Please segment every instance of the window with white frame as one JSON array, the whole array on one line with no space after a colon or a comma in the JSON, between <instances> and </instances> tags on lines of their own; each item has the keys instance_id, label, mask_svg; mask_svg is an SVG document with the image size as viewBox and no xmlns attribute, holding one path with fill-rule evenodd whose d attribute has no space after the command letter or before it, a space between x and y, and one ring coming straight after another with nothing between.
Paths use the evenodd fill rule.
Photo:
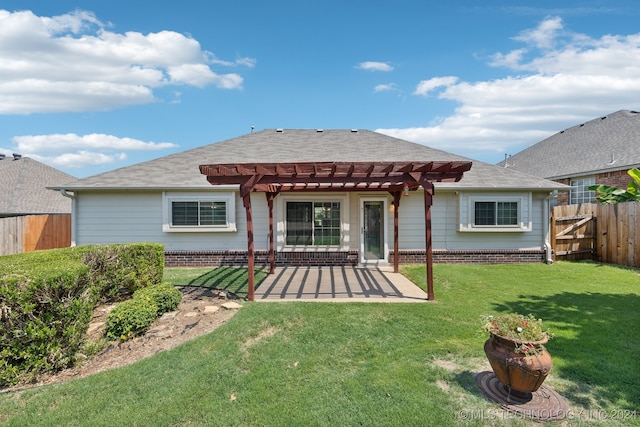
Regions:
<instances>
[{"instance_id":1,"label":"window with white frame","mask_svg":"<svg viewBox=\"0 0 640 427\"><path fill-rule=\"evenodd\" d=\"M591 203L595 203L596 192L588 189L589 186L596 184L594 175L589 177L584 177L572 179L570 181L571 190L570 191L570 204Z\"/></svg>"},{"instance_id":2,"label":"window with white frame","mask_svg":"<svg viewBox=\"0 0 640 427\"><path fill-rule=\"evenodd\" d=\"M476 201L474 205L474 226L518 226L518 216L519 210L517 201Z\"/></svg>"},{"instance_id":3,"label":"window with white frame","mask_svg":"<svg viewBox=\"0 0 640 427\"><path fill-rule=\"evenodd\" d=\"M236 231L235 216L235 200L234 193L174 193L165 192L163 196L163 232L193 232Z\"/></svg>"},{"instance_id":4,"label":"window with white frame","mask_svg":"<svg viewBox=\"0 0 640 427\"><path fill-rule=\"evenodd\" d=\"M460 214L459 231L511 232L516 231L528 231L532 230L531 215L531 193L513 193L498 195L480 195L468 193L460 193Z\"/></svg>"},{"instance_id":5,"label":"window with white frame","mask_svg":"<svg viewBox=\"0 0 640 427\"><path fill-rule=\"evenodd\" d=\"M341 219L340 202L334 201L286 201L286 228L285 245L318 246L338 246L341 242Z\"/></svg>"}]
</instances>

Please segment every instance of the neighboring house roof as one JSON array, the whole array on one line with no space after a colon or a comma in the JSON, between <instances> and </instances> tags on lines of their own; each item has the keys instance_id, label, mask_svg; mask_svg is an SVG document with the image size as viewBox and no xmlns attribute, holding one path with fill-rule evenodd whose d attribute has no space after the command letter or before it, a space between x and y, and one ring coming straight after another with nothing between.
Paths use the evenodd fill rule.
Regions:
<instances>
[{"instance_id":1,"label":"neighboring house roof","mask_svg":"<svg viewBox=\"0 0 640 427\"><path fill-rule=\"evenodd\" d=\"M640 113L636 111L622 110L564 130L506 159L507 168L549 179L557 179L589 175L620 170L625 170L640 166ZM505 160L498 165L504 166Z\"/></svg>"},{"instance_id":2,"label":"neighboring house roof","mask_svg":"<svg viewBox=\"0 0 640 427\"><path fill-rule=\"evenodd\" d=\"M0 216L8 216L32 214L65 213L71 213L71 200L57 192L48 190L47 186L59 185L76 178L70 175L27 157L9 156L0 156Z\"/></svg>"},{"instance_id":3,"label":"neighboring house roof","mask_svg":"<svg viewBox=\"0 0 640 427\"><path fill-rule=\"evenodd\" d=\"M282 163L305 162L374 162L469 161L469 159L425 146L366 130L268 129L182 152L67 183L60 187L71 191L95 189L105 190L128 189L193 189L212 188L205 176L200 173L199 166L205 164L228 163ZM484 163L473 161L472 168L459 183L437 183L435 188L550 189L561 189L563 185Z\"/></svg>"}]
</instances>

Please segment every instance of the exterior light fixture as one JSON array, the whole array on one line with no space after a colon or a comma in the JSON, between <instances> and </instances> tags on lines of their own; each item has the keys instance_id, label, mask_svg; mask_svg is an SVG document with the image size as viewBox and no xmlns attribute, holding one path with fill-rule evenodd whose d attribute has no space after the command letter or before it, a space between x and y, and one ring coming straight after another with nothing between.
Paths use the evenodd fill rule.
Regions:
<instances>
[{"instance_id":1,"label":"exterior light fixture","mask_svg":"<svg viewBox=\"0 0 640 427\"><path fill-rule=\"evenodd\" d=\"M407 183L405 183L403 187L403 196L408 196L410 195L409 191L409 187Z\"/></svg>"}]
</instances>

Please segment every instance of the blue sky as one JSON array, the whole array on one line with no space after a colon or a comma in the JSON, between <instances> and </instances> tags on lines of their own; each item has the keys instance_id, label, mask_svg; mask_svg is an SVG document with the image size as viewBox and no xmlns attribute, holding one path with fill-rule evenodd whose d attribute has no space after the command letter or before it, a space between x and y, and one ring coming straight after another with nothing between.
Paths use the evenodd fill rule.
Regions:
<instances>
[{"instance_id":1,"label":"blue sky","mask_svg":"<svg viewBox=\"0 0 640 427\"><path fill-rule=\"evenodd\" d=\"M7 0L0 3L0 153L26 155L80 178L249 133L252 128L350 128L369 129L494 164L563 129L621 109L640 110L640 13L635 0L526 1L504 0L431 2L399 0L197 1L51 1Z\"/></svg>"}]
</instances>

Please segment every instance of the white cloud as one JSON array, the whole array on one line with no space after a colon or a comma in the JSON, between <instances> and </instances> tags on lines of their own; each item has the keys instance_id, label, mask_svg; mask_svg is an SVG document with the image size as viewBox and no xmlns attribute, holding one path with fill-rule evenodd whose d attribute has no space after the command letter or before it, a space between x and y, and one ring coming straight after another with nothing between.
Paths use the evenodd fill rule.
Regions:
<instances>
[{"instance_id":1,"label":"white cloud","mask_svg":"<svg viewBox=\"0 0 640 427\"><path fill-rule=\"evenodd\" d=\"M371 71L377 71L388 72L393 71L394 67L389 64L385 62L366 61L358 64L355 68Z\"/></svg>"},{"instance_id":2,"label":"white cloud","mask_svg":"<svg viewBox=\"0 0 640 427\"><path fill-rule=\"evenodd\" d=\"M396 84L394 83L390 83L388 84L380 84L374 87L374 92L378 92L393 91L398 90Z\"/></svg>"},{"instance_id":3,"label":"white cloud","mask_svg":"<svg viewBox=\"0 0 640 427\"><path fill-rule=\"evenodd\" d=\"M15 146L5 151L19 153L55 167L64 168L79 168L83 167L109 164L127 158L126 152L137 151L155 151L178 147L178 145L167 142L147 142L131 138L102 134L79 135L72 133L66 134L32 135L18 136L11 138Z\"/></svg>"},{"instance_id":4,"label":"white cloud","mask_svg":"<svg viewBox=\"0 0 640 427\"><path fill-rule=\"evenodd\" d=\"M118 161L126 160L127 156L125 153L110 154L95 152L80 151L76 153L66 153L47 157L38 155L30 155L31 158L56 168L74 169L78 168L94 166L103 166L112 164Z\"/></svg>"},{"instance_id":5,"label":"white cloud","mask_svg":"<svg viewBox=\"0 0 640 427\"><path fill-rule=\"evenodd\" d=\"M239 58L233 62L219 60L212 53L202 49L198 41L185 35L171 31L144 34L137 32L114 33L91 12L77 11L65 15L50 17L38 17L30 11L10 12L0 9L0 114L26 114L36 112L53 112L106 110L128 105L155 102L154 89L171 85L189 85L199 87L211 85L224 89L242 89L243 78L236 73L218 74L209 65L254 67L256 61L250 58Z\"/></svg>"},{"instance_id":6,"label":"white cloud","mask_svg":"<svg viewBox=\"0 0 640 427\"><path fill-rule=\"evenodd\" d=\"M458 106L453 114L420 127L401 129L377 129L383 133L476 158L493 156L492 161L499 162L501 153L514 153L563 129L621 109L638 109L640 95L640 35L609 35L599 38L591 38L586 35L572 33L566 30L560 18L545 19L534 29L521 32L515 39L525 43L527 47L493 55L489 65L504 67L519 73L499 79L473 82L459 81L454 77L437 77L424 80L417 85L414 95L431 95L436 88L443 88L436 94L439 99L453 100Z\"/></svg>"},{"instance_id":7,"label":"white cloud","mask_svg":"<svg viewBox=\"0 0 640 427\"><path fill-rule=\"evenodd\" d=\"M449 76L445 77L440 77L432 78L428 80L424 80L419 83L414 92L415 95L427 95L433 90L440 87L448 87L454 85L458 80L458 78L453 76Z\"/></svg>"},{"instance_id":8,"label":"white cloud","mask_svg":"<svg viewBox=\"0 0 640 427\"><path fill-rule=\"evenodd\" d=\"M560 31L564 28L560 17L552 17L544 21L536 28L523 31L517 36L513 40L521 41L532 45L536 47L545 49L553 47Z\"/></svg>"}]
</instances>

